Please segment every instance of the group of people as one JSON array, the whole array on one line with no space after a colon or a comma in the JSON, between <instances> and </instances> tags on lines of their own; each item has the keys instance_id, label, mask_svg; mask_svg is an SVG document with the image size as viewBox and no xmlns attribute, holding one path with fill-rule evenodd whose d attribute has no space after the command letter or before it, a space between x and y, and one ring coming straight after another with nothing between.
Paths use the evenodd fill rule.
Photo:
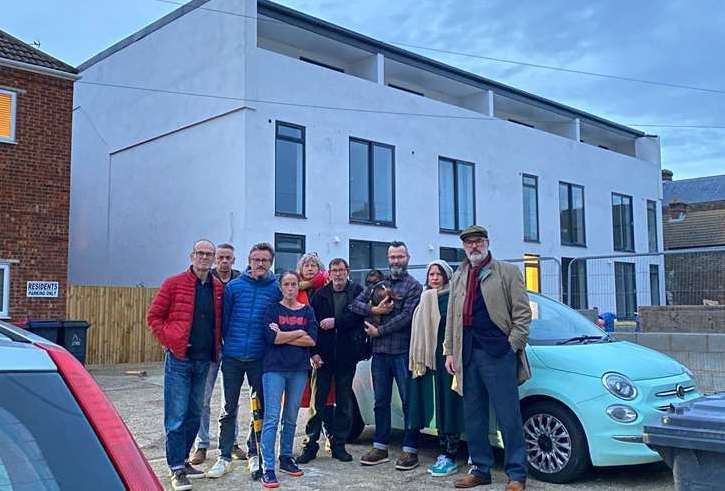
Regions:
<instances>
[{"instance_id":1,"label":"group of people","mask_svg":"<svg viewBox=\"0 0 725 491\"><path fill-rule=\"evenodd\" d=\"M358 361L371 357L375 428L372 448L360 458L360 465L373 466L389 462L393 380L398 389L404 416L403 445L394 467L404 472L419 466L417 447L421 428L436 427L441 453L427 468L432 477L456 474L461 433L466 433L470 467L468 473L453 482L456 489L491 484L492 451L489 442L489 403L493 406L505 446L506 491L526 488L526 455L517 386L530 376L524 351L532 312L518 267L492 259L487 229L474 225L459 233L466 258L455 272L445 261L435 260L427 266L425 286L407 272L410 256L405 242L392 242L387 251L389 275L372 270L362 286L351 280L348 261L335 257L326 267L315 253L303 254L296 271L284 271L277 277L271 272L275 251L269 243L252 245L245 271L234 270L234 249L229 243L216 246L205 238L193 244L190 269L164 280L146 315L149 327L166 350L164 370L164 418L167 460L174 490L191 489L190 478L218 478L231 471L233 459L247 459L250 473L258 473L265 488L278 488L277 470L293 476L303 476L302 466L317 457L324 428L332 458L348 463L354 458L345 448L353 420L353 381ZM223 387L218 460L205 472L195 467L206 460L209 443L210 402L220 369ZM237 418L241 388L246 375L253 409L245 453L237 443ZM293 456L297 416L307 385L309 389L309 415L302 452ZM280 418L282 422L278 457L275 446Z\"/></svg>"}]
</instances>

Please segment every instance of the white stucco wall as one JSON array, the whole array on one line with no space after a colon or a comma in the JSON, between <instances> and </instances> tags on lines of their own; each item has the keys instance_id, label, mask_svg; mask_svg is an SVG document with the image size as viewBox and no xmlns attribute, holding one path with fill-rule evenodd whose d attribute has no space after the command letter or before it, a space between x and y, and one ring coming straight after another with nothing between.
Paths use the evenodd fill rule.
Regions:
<instances>
[{"instance_id":1,"label":"white stucco wall","mask_svg":"<svg viewBox=\"0 0 725 491\"><path fill-rule=\"evenodd\" d=\"M497 119L489 120L483 114L403 92L367 80L329 70L253 46L244 18L194 11L84 71L84 80L123 81L143 86L235 96L245 101L224 101L180 95L141 93L76 84L77 100L88 117L75 112L74 133L70 279L76 284L157 285L163 277L186 266L191 242L198 237L234 242L242 261L251 243L274 240L274 232L305 235L307 250L317 250L324 259L348 255L349 239L382 241L401 240L408 242L413 263L425 263L439 256L439 247L461 247L456 235L438 233L438 156L476 163L476 221L489 228L494 254L503 258L521 257L524 253L568 257L613 254L611 192L633 195L636 252L647 252L646 199L660 200L660 165ZM396 228L349 224L348 177L350 136L395 146ZM275 124L277 120L306 127L306 219L274 216L274 172ZM560 246L558 186L560 180L585 186L586 248ZM539 176L539 244L523 242L522 172ZM238 106L242 109L112 155L109 185L108 153L228 111ZM313 106L378 110L381 114L319 108ZM450 118L413 116L409 113L445 115ZM249 0L245 4L246 13L256 5Z\"/></svg>"}]
</instances>

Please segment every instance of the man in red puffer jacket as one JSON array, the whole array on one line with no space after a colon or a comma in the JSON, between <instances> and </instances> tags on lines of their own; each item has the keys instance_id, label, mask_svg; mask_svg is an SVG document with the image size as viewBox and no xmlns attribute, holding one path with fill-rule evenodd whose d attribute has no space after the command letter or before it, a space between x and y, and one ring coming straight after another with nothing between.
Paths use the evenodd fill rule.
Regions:
<instances>
[{"instance_id":1,"label":"man in red puffer jacket","mask_svg":"<svg viewBox=\"0 0 725 491\"><path fill-rule=\"evenodd\" d=\"M223 285L211 272L215 249L214 244L204 239L195 242L190 256L192 264L188 270L166 279L162 284L150 306L147 315L147 322L152 332L166 350L164 380L164 421L166 437L166 459L172 474L171 483L174 490L178 491L191 489L190 479L204 477L204 473L188 464L188 456L199 428L204 399L205 384L210 363L218 360L221 343Z\"/></svg>"}]
</instances>

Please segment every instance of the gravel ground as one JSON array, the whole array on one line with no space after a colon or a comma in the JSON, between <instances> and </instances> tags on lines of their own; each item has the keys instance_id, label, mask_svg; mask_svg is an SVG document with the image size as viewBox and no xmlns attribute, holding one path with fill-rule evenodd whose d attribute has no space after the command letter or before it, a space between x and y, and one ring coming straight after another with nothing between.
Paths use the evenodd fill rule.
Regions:
<instances>
[{"instance_id":1,"label":"gravel ground","mask_svg":"<svg viewBox=\"0 0 725 491\"><path fill-rule=\"evenodd\" d=\"M334 489L403 490L452 489L455 476L447 478L430 478L424 467L435 460L437 447L433 438L426 438L420 450L421 467L409 472L395 471L393 463L399 449L401 434L394 434L391 450L391 463L369 468L359 466L357 459L370 448L372 436L372 428L367 428L358 443L347 446L357 461L343 463L332 459L321 451L316 460L303 467L306 476L298 478L279 475L282 488L298 490ZM171 489L164 457L163 406L163 371L160 363L139 365L91 366L89 370L116 406L166 489ZM549 484L529 479L526 489L539 490L674 490L671 471L663 463L636 466L592 469L580 482L564 485ZM246 470L246 462L237 462L233 472L217 480L206 479L194 480L194 490L217 490L260 489L260 484L251 480ZM212 446L204 469L211 466L217 455L216 444L218 428L214 421L219 411L218 389L213 399L212 416ZM480 489L503 489L506 479L499 459L493 474L494 484ZM296 443L297 449L301 445L307 410L301 410L297 428ZM248 425L248 399L243 395L241 399L243 406L240 410L242 425ZM126 370L145 370L147 376L125 375Z\"/></svg>"}]
</instances>

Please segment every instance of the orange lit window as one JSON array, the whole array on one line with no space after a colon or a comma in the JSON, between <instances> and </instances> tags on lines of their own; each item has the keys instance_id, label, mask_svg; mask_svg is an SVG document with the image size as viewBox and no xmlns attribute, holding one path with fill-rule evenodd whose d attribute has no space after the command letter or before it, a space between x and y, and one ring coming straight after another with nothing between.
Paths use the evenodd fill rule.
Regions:
<instances>
[{"instance_id":1,"label":"orange lit window","mask_svg":"<svg viewBox=\"0 0 725 491\"><path fill-rule=\"evenodd\" d=\"M527 289L534 292L540 292L540 264L538 255L528 254L524 254L524 261L525 283Z\"/></svg>"},{"instance_id":2,"label":"orange lit window","mask_svg":"<svg viewBox=\"0 0 725 491\"><path fill-rule=\"evenodd\" d=\"M0 142L15 142L15 120L16 98L16 93L0 89Z\"/></svg>"}]
</instances>

